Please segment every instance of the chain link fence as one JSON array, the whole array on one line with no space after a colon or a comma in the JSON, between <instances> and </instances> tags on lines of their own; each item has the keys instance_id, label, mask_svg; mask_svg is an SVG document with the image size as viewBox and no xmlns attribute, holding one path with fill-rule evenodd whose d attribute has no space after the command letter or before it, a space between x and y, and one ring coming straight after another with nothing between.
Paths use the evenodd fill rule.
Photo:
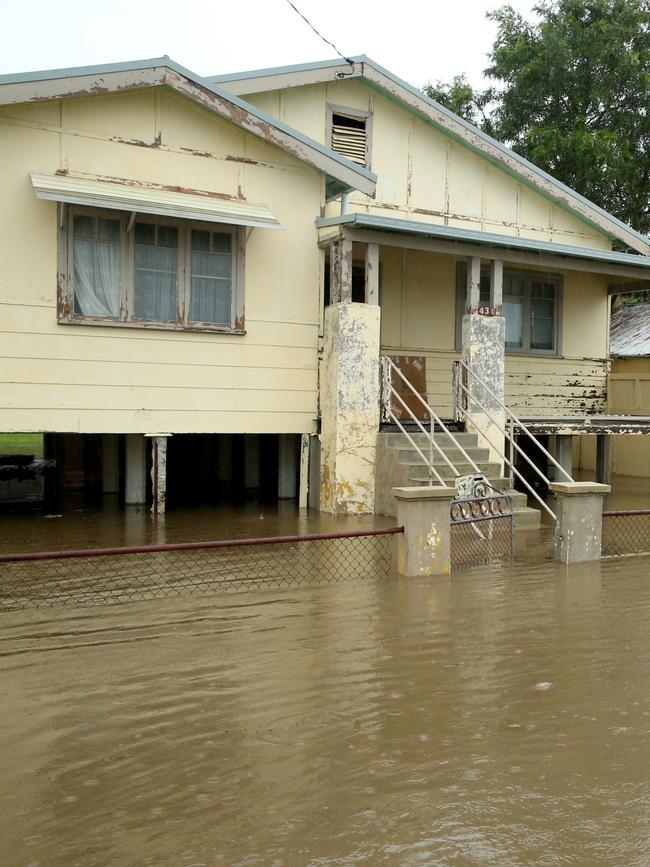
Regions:
<instances>
[{"instance_id":1,"label":"chain link fence","mask_svg":"<svg viewBox=\"0 0 650 867\"><path fill-rule=\"evenodd\" d=\"M602 557L612 557L650 554L650 510L630 510L626 511L603 511L602 534Z\"/></svg>"},{"instance_id":2,"label":"chain link fence","mask_svg":"<svg viewBox=\"0 0 650 867\"><path fill-rule=\"evenodd\" d=\"M204 596L218 592L328 584L349 580L387 578L391 572L391 537L404 529L395 527L356 532L163 545L81 551L47 552L0 556L0 611L57 606L90 606L182 596Z\"/></svg>"},{"instance_id":3,"label":"chain link fence","mask_svg":"<svg viewBox=\"0 0 650 867\"><path fill-rule=\"evenodd\" d=\"M474 566L485 565L510 560L514 557L514 519L511 499L502 495L477 498L457 499L452 501L450 510L451 546L451 572Z\"/></svg>"}]
</instances>

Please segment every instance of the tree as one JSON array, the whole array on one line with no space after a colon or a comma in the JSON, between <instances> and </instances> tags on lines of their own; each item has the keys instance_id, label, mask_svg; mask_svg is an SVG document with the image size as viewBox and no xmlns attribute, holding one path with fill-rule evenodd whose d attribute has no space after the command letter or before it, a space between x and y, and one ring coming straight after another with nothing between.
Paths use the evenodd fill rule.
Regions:
<instances>
[{"instance_id":1,"label":"tree","mask_svg":"<svg viewBox=\"0 0 650 867\"><path fill-rule=\"evenodd\" d=\"M486 132L494 135L493 122L490 114L491 104L493 100L493 91L489 89L482 91L474 90L463 74L454 77L451 83L444 83L438 80L435 84L429 83L423 88L427 95L466 120L479 127Z\"/></svg>"},{"instance_id":2,"label":"tree","mask_svg":"<svg viewBox=\"0 0 650 867\"><path fill-rule=\"evenodd\" d=\"M500 86L475 93L462 77L434 89L445 104L513 148L517 152L641 232L650 232L650 0L543 0L534 9L540 20L531 24L508 5L487 15L499 26L485 74ZM477 108L489 104L491 111L484 122Z\"/></svg>"}]
</instances>

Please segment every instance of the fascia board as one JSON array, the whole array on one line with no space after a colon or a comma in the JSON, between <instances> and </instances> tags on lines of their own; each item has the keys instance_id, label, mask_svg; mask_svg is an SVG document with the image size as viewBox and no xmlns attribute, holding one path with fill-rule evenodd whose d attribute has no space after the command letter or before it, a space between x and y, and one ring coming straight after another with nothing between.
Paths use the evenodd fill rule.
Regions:
<instances>
[{"instance_id":1,"label":"fascia board","mask_svg":"<svg viewBox=\"0 0 650 867\"><path fill-rule=\"evenodd\" d=\"M641 269L646 273L650 273L650 256L646 256L612 251L584 248L550 242L504 235L435 224L383 217L358 212L335 217L316 219L316 228L325 228L339 226L354 228L395 232L415 236L443 239L489 247L506 248L580 259L587 261L607 263Z\"/></svg>"}]
</instances>

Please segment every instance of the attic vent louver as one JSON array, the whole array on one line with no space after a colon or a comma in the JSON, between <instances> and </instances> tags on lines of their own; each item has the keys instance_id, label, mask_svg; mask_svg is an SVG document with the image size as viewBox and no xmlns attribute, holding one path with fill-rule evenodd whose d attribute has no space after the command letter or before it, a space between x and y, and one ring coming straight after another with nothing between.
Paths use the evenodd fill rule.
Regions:
<instances>
[{"instance_id":1,"label":"attic vent louver","mask_svg":"<svg viewBox=\"0 0 650 867\"><path fill-rule=\"evenodd\" d=\"M334 151L356 163L365 166L367 159L367 141L366 118L354 117L339 113L332 113L332 126L331 147Z\"/></svg>"}]
</instances>

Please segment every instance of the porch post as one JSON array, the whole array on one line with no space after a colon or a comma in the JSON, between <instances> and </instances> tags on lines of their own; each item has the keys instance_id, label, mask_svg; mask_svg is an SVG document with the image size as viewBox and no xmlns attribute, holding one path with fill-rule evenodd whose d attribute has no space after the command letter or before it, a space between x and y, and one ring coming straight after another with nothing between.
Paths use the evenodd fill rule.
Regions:
<instances>
[{"instance_id":1,"label":"porch post","mask_svg":"<svg viewBox=\"0 0 650 867\"><path fill-rule=\"evenodd\" d=\"M151 471L152 493L152 503L151 510L154 515L160 515L164 514L166 509L167 461L167 435L155 435L151 437L152 458Z\"/></svg>"},{"instance_id":2,"label":"porch post","mask_svg":"<svg viewBox=\"0 0 650 867\"><path fill-rule=\"evenodd\" d=\"M144 503L146 499L146 470L145 437L141 434L126 434L125 505L139 505Z\"/></svg>"},{"instance_id":3,"label":"porch post","mask_svg":"<svg viewBox=\"0 0 650 867\"><path fill-rule=\"evenodd\" d=\"M603 484L609 485L611 481L611 446L612 444L611 435L607 434L597 434L596 464L596 481Z\"/></svg>"},{"instance_id":4,"label":"porch post","mask_svg":"<svg viewBox=\"0 0 650 867\"><path fill-rule=\"evenodd\" d=\"M366 247L365 270L365 301L369 304L379 304L379 246L369 242Z\"/></svg>"},{"instance_id":5,"label":"porch post","mask_svg":"<svg viewBox=\"0 0 650 867\"><path fill-rule=\"evenodd\" d=\"M505 319L501 312L503 264L500 260L492 261L490 272L490 304L488 309L479 314L480 300L480 258L472 257L468 263L465 312L462 325L462 343L463 359L469 370L466 426L469 431L477 433L481 445L490 449L490 460L499 464L503 472L503 461L495 447L503 453L504 445L505 414L498 402L505 400ZM492 395L472 378L472 372L476 373L490 390Z\"/></svg>"},{"instance_id":6,"label":"porch post","mask_svg":"<svg viewBox=\"0 0 650 867\"><path fill-rule=\"evenodd\" d=\"M330 245L330 303L352 302L352 241L344 238Z\"/></svg>"},{"instance_id":7,"label":"porch post","mask_svg":"<svg viewBox=\"0 0 650 867\"><path fill-rule=\"evenodd\" d=\"M321 477L320 510L334 514L370 514L374 512L375 496L375 461L376 441L379 428L379 357L380 311L378 305L348 302L330 304L325 311L323 356L320 369L321 442Z\"/></svg>"}]
</instances>

